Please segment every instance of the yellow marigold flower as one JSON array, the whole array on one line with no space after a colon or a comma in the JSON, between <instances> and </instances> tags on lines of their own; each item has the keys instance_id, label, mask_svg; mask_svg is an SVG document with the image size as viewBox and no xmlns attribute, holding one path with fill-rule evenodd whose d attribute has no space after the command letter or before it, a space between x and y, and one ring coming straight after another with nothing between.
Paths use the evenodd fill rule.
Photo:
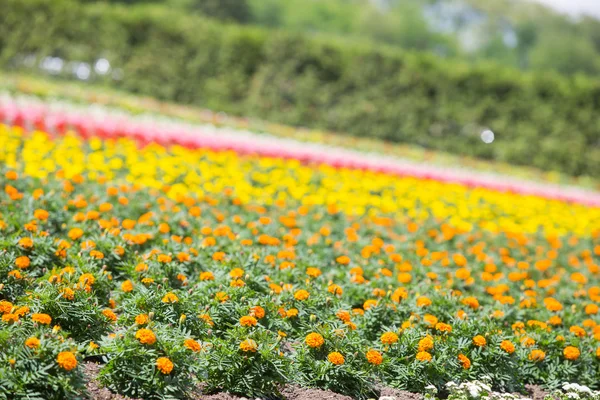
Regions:
<instances>
[{"instance_id":1,"label":"yellow marigold flower","mask_svg":"<svg viewBox=\"0 0 600 400\"><path fill-rule=\"evenodd\" d=\"M418 361L427 362L432 360L432 356L429 352L425 351L420 351L416 354L416 358Z\"/></svg>"},{"instance_id":2,"label":"yellow marigold flower","mask_svg":"<svg viewBox=\"0 0 600 400\"><path fill-rule=\"evenodd\" d=\"M185 347L193 351L193 352L197 352L201 350L202 348L200 344L201 343L199 343L193 339L186 339L184 342L184 347Z\"/></svg>"},{"instance_id":3,"label":"yellow marigold flower","mask_svg":"<svg viewBox=\"0 0 600 400\"><path fill-rule=\"evenodd\" d=\"M313 348L317 348L321 347L324 343L324 339L322 335L313 332L308 334L305 339L305 343L310 347Z\"/></svg>"},{"instance_id":4,"label":"yellow marigold flower","mask_svg":"<svg viewBox=\"0 0 600 400\"><path fill-rule=\"evenodd\" d=\"M75 356L72 352L66 351L64 352L60 352L58 355L56 360L60 368L65 369L63 370L69 371L77 367L77 360Z\"/></svg>"},{"instance_id":5,"label":"yellow marigold flower","mask_svg":"<svg viewBox=\"0 0 600 400\"><path fill-rule=\"evenodd\" d=\"M156 337L154 333L149 329L142 328L137 331L135 336L142 344L153 345L156 341Z\"/></svg>"},{"instance_id":6,"label":"yellow marigold flower","mask_svg":"<svg viewBox=\"0 0 600 400\"><path fill-rule=\"evenodd\" d=\"M247 352L256 352L258 348L257 344L254 340L250 339L246 339L240 343L239 347L242 351Z\"/></svg>"},{"instance_id":7,"label":"yellow marigold flower","mask_svg":"<svg viewBox=\"0 0 600 400\"><path fill-rule=\"evenodd\" d=\"M543 361L545 358L545 352L541 350L535 349L531 351L528 357L529 360L534 362Z\"/></svg>"},{"instance_id":8,"label":"yellow marigold flower","mask_svg":"<svg viewBox=\"0 0 600 400\"><path fill-rule=\"evenodd\" d=\"M52 318L47 314L41 313L35 313L33 314L32 314L31 318L33 322L37 322L44 325L48 325L52 322Z\"/></svg>"},{"instance_id":9,"label":"yellow marigold flower","mask_svg":"<svg viewBox=\"0 0 600 400\"><path fill-rule=\"evenodd\" d=\"M296 300L303 301L309 298L310 295L308 291L302 289L295 292L294 297Z\"/></svg>"},{"instance_id":10,"label":"yellow marigold flower","mask_svg":"<svg viewBox=\"0 0 600 400\"><path fill-rule=\"evenodd\" d=\"M482 347L486 346L487 342L485 338L481 335L477 335L472 340L474 345L478 347Z\"/></svg>"},{"instance_id":11,"label":"yellow marigold flower","mask_svg":"<svg viewBox=\"0 0 600 400\"><path fill-rule=\"evenodd\" d=\"M243 269L239 268L235 268L231 270L229 274L231 278L236 279L240 278L243 276L244 276L245 271Z\"/></svg>"},{"instance_id":12,"label":"yellow marigold flower","mask_svg":"<svg viewBox=\"0 0 600 400\"><path fill-rule=\"evenodd\" d=\"M30 266L30 261L29 257L25 256L20 256L15 260L15 264L18 268L23 269L24 269Z\"/></svg>"},{"instance_id":13,"label":"yellow marigold flower","mask_svg":"<svg viewBox=\"0 0 600 400\"><path fill-rule=\"evenodd\" d=\"M98 349L100 346L94 342L92 341L90 341L89 346L90 349L93 350Z\"/></svg>"},{"instance_id":14,"label":"yellow marigold flower","mask_svg":"<svg viewBox=\"0 0 600 400\"><path fill-rule=\"evenodd\" d=\"M227 293L220 291L222 292L217 292L215 295L215 297L218 301L223 302L227 301L229 299L229 295L228 297Z\"/></svg>"},{"instance_id":15,"label":"yellow marigold flower","mask_svg":"<svg viewBox=\"0 0 600 400\"><path fill-rule=\"evenodd\" d=\"M578 359L580 355L580 352L578 348L573 346L567 346L563 351L564 357L569 360L574 361Z\"/></svg>"},{"instance_id":16,"label":"yellow marigold flower","mask_svg":"<svg viewBox=\"0 0 600 400\"><path fill-rule=\"evenodd\" d=\"M342 354L338 352L332 352L328 354L328 361L335 365L342 365L344 364L345 360Z\"/></svg>"},{"instance_id":17,"label":"yellow marigold flower","mask_svg":"<svg viewBox=\"0 0 600 400\"><path fill-rule=\"evenodd\" d=\"M40 345L40 341L38 338L34 337L31 337L27 339L24 344L28 347L34 349L34 348L38 348Z\"/></svg>"},{"instance_id":18,"label":"yellow marigold flower","mask_svg":"<svg viewBox=\"0 0 600 400\"><path fill-rule=\"evenodd\" d=\"M292 309L287 310L285 314L287 318L290 318L297 317L299 312L298 309L294 308L290 308Z\"/></svg>"},{"instance_id":19,"label":"yellow marigold flower","mask_svg":"<svg viewBox=\"0 0 600 400\"><path fill-rule=\"evenodd\" d=\"M131 280L125 280L121 285L121 289L125 292L127 293L132 291L133 289L133 284Z\"/></svg>"},{"instance_id":20,"label":"yellow marigold flower","mask_svg":"<svg viewBox=\"0 0 600 400\"><path fill-rule=\"evenodd\" d=\"M159 357L156 361L156 365L158 369L162 374L167 375L171 373L174 367L174 366L172 362L169 358L165 357Z\"/></svg>"},{"instance_id":21,"label":"yellow marigold flower","mask_svg":"<svg viewBox=\"0 0 600 400\"><path fill-rule=\"evenodd\" d=\"M370 350L366 352L365 356L367 360L370 364L376 365L380 365L383 361L383 357L381 353L375 350Z\"/></svg>"},{"instance_id":22,"label":"yellow marigold flower","mask_svg":"<svg viewBox=\"0 0 600 400\"><path fill-rule=\"evenodd\" d=\"M380 339L383 344L387 345L391 345L397 342L398 342L399 339L397 334L393 332L386 332L381 335Z\"/></svg>"},{"instance_id":23,"label":"yellow marigold flower","mask_svg":"<svg viewBox=\"0 0 600 400\"><path fill-rule=\"evenodd\" d=\"M459 354L458 357L459 362L462 364L463 369L469 369L471 366L471 362L469 358L463 354Z\"/></svg>"},{"instance_id":24,"label":"yellow marigold flower","mask_svg":"<svg viewBox=\"0 0 600 400\"><path fill-rule=\"evenodd\" d=\"M118 318L116 314L111 310L107 308L102 311L102 314L108 319L113 322L116 322Z\"/></svg>"},{"instance_id":25,"label":"yellow marigold flower","mask_svg":"<svg viewBox=\"0 0 600 400\"><path fill-rule=\"evenodd\" d=\"M511 354L515 351L515 347L513 343L511 341L507 340L503 340L500 345L500 348L506 352L506 353Z\"/></svg>"},{"instance_id":26,"label":"yellow marigold flower","mask_svg":"<svg viewBox=\"0 0 600 400\"><path fill-rule=\"evenodd\" d=\"M241 326L247 327L256 326L257 324L257 319L251 316L242 316L239 321Z\"/></svg>"},{"instance_id":27,"label":"yellow marigold flower","mask_svg":"<svg viewBox=\"0 0 600 400\"><path fill-rule=\"evenodd\" d=\"M147 286L153 283L154 283L154 279L153 278L145 277L147 278L143 278L141 282L145 285Z\"/></svg>"},{"instance_id":28,"label":"yellow marigold flower","mask_svg":"<svg viewBox=\"0 0 600 400\"><path fill-rule=\"evenodd\" d=\"M164 303L176 303L180 300L179 299L174 293L170 292L166 294L165 294L161 301Z\"/></svg>"}]
</instances>

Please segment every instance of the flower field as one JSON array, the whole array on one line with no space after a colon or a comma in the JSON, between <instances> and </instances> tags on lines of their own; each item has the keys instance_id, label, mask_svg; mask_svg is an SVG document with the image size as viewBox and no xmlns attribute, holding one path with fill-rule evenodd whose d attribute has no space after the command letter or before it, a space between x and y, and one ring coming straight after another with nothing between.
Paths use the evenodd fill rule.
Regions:
<instances>
[{"instance_id":1,"label":"flower field","mask_svg":"<svg viewBox=\"0 0 600 400\"><path fill-rule=\"evenodd\" d=\"M568 381L600 389L600 207L594 195L545 196L546 192L506 191L429 176L402 174L346 160L342 164L300 156L283 148L265 152L248 140L245 148L207 146L183 136L181 141L158 140L161 132L109 135L97 127L92 131L20 123L0 127L0 398L58 399L82 397L85 380L81 369L85 359L101 362L100 382L116 393L145 398L182 398L200 386L207 392L226 391L252 397L276 394L282 383L327 389L359 398L375 397L381 385L422 393L431 385L442 391L448 382L470 381L486 375L495 390L519 392L529 383L556 389ZM106 127L119 124L106 119Z\"/></svg>"}]
</instances>

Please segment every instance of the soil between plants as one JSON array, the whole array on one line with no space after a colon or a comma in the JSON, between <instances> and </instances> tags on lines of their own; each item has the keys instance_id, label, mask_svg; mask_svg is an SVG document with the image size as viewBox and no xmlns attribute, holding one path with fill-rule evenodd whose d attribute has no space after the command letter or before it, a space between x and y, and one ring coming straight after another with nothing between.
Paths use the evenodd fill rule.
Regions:
<instances>
[{"instance_id":1,"label":"soil between plants","mask_svg":"<svg viewBox=\"0 0 600 400\"><path fill-rule=\"evenodd\" d=\"M102 365L91 362L87 362L83 364L84 374L87 381L86 385L89 395L89 400L144 400L142 399L135 399L125 396L113 393L108 389L101 386L97 379L101 366ZM290 384L283 387L281 391L284 400L352 400L351 397L329 391L319 389L305 388ZM386 387L380 387L380 396L385 397L392 398L396 400L423 400L423 395ZM190 400L252 400L245 397L235 395L225 392L221 392L213 394L202 394L200 386L197 391L193 394ZM548 393L538 386L534 385L526 385L529 397L533 400L543 400Z\"/></svg>"}]
</instances>

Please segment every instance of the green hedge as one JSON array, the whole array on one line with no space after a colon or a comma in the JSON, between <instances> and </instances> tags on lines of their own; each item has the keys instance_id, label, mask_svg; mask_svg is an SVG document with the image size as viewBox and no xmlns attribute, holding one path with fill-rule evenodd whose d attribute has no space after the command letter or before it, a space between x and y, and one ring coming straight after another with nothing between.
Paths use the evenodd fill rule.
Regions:
<instances>
[{"instance_id":1,"label":"green hedge","mask_svg":"<svg viewBox=\"0 0 600 400\"><path fill-rule=\"evenodd\" d=\"M59 56L67 60L93 61L101 56L109 59L112 65L123 70L123 80L108 82L117 87L167 100L196 104L217 110L288 124L305 126L416 144L429 148L560 171L574 175L600 176L600 81L583 78L564 78L557 75L527 74L491 65L469 65L425 55L411 54L388 48L327 38L296 35L244 26L228 25L156 6L152 7L120 7L108 5L83 5L71 0L0 0L0 67L14 69L16 60L26 54ZM496 142L486 146L478 135L486 126L496 132Z\"/></svg>"}]
</instances>

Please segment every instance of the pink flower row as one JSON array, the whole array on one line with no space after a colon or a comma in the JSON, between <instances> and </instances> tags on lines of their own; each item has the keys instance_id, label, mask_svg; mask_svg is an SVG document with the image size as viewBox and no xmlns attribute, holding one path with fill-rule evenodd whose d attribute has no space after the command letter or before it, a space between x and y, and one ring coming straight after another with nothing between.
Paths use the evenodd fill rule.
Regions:
<instances>
[{"instance_id":1,"label":"pink flower row","mask_svg":"<svg viewBox=\"0 0 600 400\"><path fill-rule=\"evenodd\" d=\"M600 193L571 186L558 185L528 181L502 175L486 173L459 168L449 168L413 162L397 158L318 144L303 142L250 132L204 125L195 125L169 120L156 116L135 116L103 109L58 105L36 101L17 101L10 97L2 97L0 101L0 122L23 127L27 129L36 129L55 134L64 134L71 129L85 138L96 137L107 139L126 137L133 138L142 145L157 143L165 146L178 145L190 148L204 148L220 151L233 151L240 154L295 159L305 163L325 164L338 168L360 169L401 176L408 176L505 192L509 192L583 204L592 207L600 207Z\"/></svg>"}]
</instances>

